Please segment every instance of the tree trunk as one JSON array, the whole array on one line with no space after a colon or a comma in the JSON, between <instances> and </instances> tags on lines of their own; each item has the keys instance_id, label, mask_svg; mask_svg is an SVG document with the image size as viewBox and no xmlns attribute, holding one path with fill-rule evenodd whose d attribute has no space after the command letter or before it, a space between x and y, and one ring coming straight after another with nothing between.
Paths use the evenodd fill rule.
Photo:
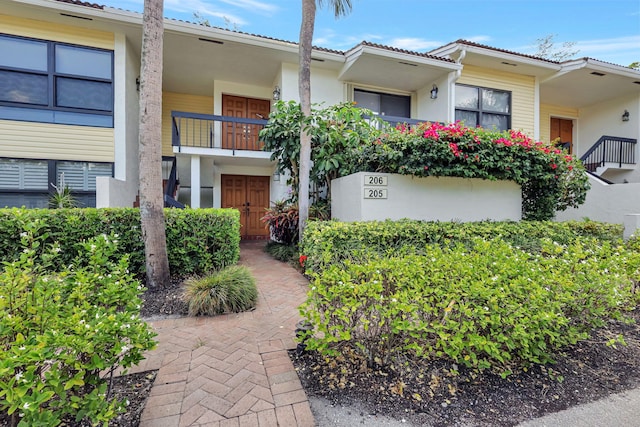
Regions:
<instances>
[{"instance_id":1,"label":"tree trunk","mask_svg":"<svg viewBox=\"0 0 640 427\"><path fill-rule=\"evenodd\" d=\"M162 134L162 81L163 59L163 0L144 0L142 48L140 82L139 172L140 210L142 236L145 248L147 287L152 290L158 290L169 284L170 275L166 244L164 205L162 186Z\"/></svg>"},{"instance_id":2,"label":"tree trunk","mask_svg":"<svg viewBox=\"0 0 640 427\"><path fill-rule=\"evenodd\" d=\"M300 141L301 147L300 152L299 185L298 205L299 209L299 240L301 243L309 213L309 189L311 154L311 136L306 132L305 125L305 119L311 115L310 71L312 44L314 29L316 6L316 0L302 0L302 20L300 32L299 55L299 92L303 122L301 128Z\"/></svg>"}]
</instances>

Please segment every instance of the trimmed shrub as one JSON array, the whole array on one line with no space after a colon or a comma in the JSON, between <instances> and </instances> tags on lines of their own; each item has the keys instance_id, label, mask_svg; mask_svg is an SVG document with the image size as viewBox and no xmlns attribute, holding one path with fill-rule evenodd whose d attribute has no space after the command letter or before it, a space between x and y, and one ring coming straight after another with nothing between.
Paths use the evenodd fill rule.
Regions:
<instances>
[{"instance_id":1,"label":"trimmed shrub","mask_svg":"<svg viewBox=\"0 0 640 427\"><path fill-rule=\"evenodd\" d=\"M210 316L227 313L236 313L250 310L256 306L258 294L255 281L247 266L236 266L227 267L210 275L190 279L185 282L185 290L184 297L189 307L189 316L206 315Z\"/></svg>"},{"instance_id":2,"label":"trimmed shrub","mask_svg":"<svg viewBox=\"0 0 640 427\"><path fill-rule=\"evenodd\" d=\"M357 262L398 254L409 249L418 254L428 245L450 246L456 243L468 244L476 237L487 239L500 238L530 253L537 253L541 251L543 239L547 238L562 245L569 244L582 237L591 237L601 242L618 242L622 237L622 226L617 224L607 224L590 221L554 222L549 221L494 222L489 221L468 223L432 222L410 220L342 223L338 222L309 222L306 228L301 253L307 257L305 265L307 271L319 272L326 267L348 261Z\"/></svg>"},{"instance_id":3,"label":"trimmed shrub","mask_svg":"<svg viewBox=\"0 0 640 427\"><path fill-rule=\"evenodd\" d=\"M119 242L118 247L119 254L129 254L130 269L137 277L142 277L145 271L144 250L140 227L139 210L134 208L84 209L0 209L0 252L3 260L11 262L18 259L22 250L17 238L29 222L38 222L43 245L49 245L57 242L61 250L52 267L57 269L70 264L83 248L80 242L101 234L117 234ZM180 274L199 274L236 263L239 258L240 226L239 211L231 209L165 209L165 215L168 257L171 271Z\"/></svg>"},{"instance_id":4,"label":"trimmed shrub","mask_svg":"<svg viewBox=\"0 0 640 427\"><path fill-rule=\"evenodd\" d=\"M577 238L570 244L560 244L542 238L540 252L531 254L500 239L486 241L480 238L471 238L469 242L442 247L433 243L421 248L421 254L405 254L357 263L346 260L340 264L330 265L314 276L307 301L300 308L302 316L313 324L316 333L306 341L307 348L320 350L323 354L348 356L349 349L356 349L372 366L399 363L407 356L426 360L445 359L477 370L492 369L505 375L529 365L552 362L555 350L586 338L592 328L603 325L606 320L622 318L624 310L635 306L639 296L633 294L640 266L640 256L637 252L592 239ZM396 355L402 355L401 360L393 360Z\"/></svg>"},{"instance_id":5,"label":"trimmed shrub","mask_svg":"<svg viewBox=\"0 0 640 427\"><path fill-rule=\"evenodd\" d=\"M44 245L48 237L37 222L23 224L24 231L15 236L22 249L18 260L4 263L4 268L0 274L0 410L10 416L12 424L22 426L50 426L74 420L89 425L105 424L125 409L125 403L109 398L109 373L120 367L127 368L142 361L144 351L154 348L154 333L139 317L141 301L138 295L144 289L129 272L127 256L119 256L116 249L117 241L113 236L102 235L79 243L79 255L72 264L57 271L54 267L62 253L61 245Z\"/></svg>"}]
</instances>

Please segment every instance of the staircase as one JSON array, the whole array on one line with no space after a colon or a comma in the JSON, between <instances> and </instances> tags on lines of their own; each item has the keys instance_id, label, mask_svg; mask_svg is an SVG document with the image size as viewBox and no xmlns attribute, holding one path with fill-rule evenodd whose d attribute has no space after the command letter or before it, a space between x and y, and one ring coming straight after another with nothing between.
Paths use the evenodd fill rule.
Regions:
<instances>
[{"instance_id":1,"label":"staircase","mask_svg":"<svg viewBox=\"0 0 640 427\"><path fill-rule=\"evenodd\" d=\"M184 208L186 206L176 200L179 183L177 179L177 164L176 157L163 156L162 160L163 166L163 176L165 170L171 167L167 178L163 179L164 199L165 207Z\"/></svg>"},{"instance_id":2,"label":"staircase","mask_svg":"<svg viewBox=\"0 0 640 427\"><path fill-rule=\"evenodd\" d=\"M608 136L602 136L580 159L583 163L587 171L597 176L601 175L607 170L611 168L626 170L630 170L635 169L636 165L635 156L636 139Z\"/></svg>"}]
</instances>

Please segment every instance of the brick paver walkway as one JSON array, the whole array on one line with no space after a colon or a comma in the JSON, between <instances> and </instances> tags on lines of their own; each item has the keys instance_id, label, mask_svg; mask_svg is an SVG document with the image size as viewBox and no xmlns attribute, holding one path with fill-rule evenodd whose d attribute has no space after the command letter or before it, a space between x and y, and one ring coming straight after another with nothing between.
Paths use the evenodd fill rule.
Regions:
<instances>
[{"instance_id":1,"label":"brick paver walkway","mask_svg":"<svg viewBox=\"0 0 640 427\"><path fill-rule=\"evenodd\" d=\"M257 281L259 296L256 311L213 317L166 319L150 322L158 336L159 344L133 372L160 369L141 418L140 427L207 426L314 426L314 421L307 398L287 353L288 349L295 348L294 335L295 325L299 319L297 308L305 299L307 282L296 270L271 258L263 252L263 243L242 243L240 263L249 267Z\"/></svg>"}]
</instances>

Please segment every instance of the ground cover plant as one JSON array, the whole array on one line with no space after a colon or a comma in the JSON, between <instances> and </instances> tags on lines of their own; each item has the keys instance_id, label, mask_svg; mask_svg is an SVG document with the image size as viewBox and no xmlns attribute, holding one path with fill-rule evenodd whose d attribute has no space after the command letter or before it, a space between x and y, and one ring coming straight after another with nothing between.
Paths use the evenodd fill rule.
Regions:
<instances>
[{"instance_id":1,"label":"ground cover plant","mask_svg":"<svg viewBox=\"0 0 640 427\"><path fill-rule=\"evenodd\" d=\"M0 420L12 426L47 426L84 421L93 424L104 424L125 410L125 402L113 398L110 387L110 373L119 368L127 368L141 361L143 352L154 347L153 333L139 317L141 301L139 296L144 289L128 270L128 259L117 255L117 236L101 235L80 244L82 249L72 264L60 269L52 268L61 251L61 246L45 244L46 236L38 222L25 223L19 239L23 249L19 259L4 264L0 279Z\"/></svg>"}]
</instances>

